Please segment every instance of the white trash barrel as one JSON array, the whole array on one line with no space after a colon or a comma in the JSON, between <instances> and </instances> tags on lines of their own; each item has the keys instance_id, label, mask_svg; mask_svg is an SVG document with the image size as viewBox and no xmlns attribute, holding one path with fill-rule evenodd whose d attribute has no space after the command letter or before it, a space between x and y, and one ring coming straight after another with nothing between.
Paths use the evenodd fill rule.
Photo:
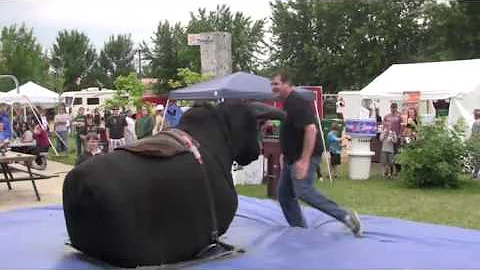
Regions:
<instances>
[{"instance_id":1,"label":"white trash barrel","mask_svg":"<svg viewBox=\"0 0 480 270\"><path fill-rule=\"evenodd\" d=\"M370 176L370 172L372 156L375 154L370 148L370 139L376 135L376 121L373 119L346 119L346 133L351 136L352 140L350 151L348 152L349 160L349 178L353 180L367 180Z\"/></svg>"},{"instance_id":2,"label":"white trash barrel","mask_svg":"<svg viewBox=\"0 0 480 270\"><path fill-rule=\"evenodd\" d=\"M375 153L371 151L366 152L348 152L349 160L349 169L348 167L349 174L349 178L353 180L365 180L370 177L371 159L374 154Z\"/></svg>"}]
</instances>

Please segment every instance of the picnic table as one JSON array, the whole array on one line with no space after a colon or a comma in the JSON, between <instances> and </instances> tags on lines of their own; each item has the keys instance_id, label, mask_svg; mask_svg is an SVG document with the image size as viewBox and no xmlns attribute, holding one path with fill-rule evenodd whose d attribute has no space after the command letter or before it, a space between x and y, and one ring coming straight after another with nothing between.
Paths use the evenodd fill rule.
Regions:
<instances>
[{"instance_id":1,"label":"picnic table","mask_svg":"<svg viewBox=\"0 0 480 270\"><path fill-rule=\"evenodd\" d=\"M31 181L37 200L40 201L41 199L36 186L35 180L43 179L47 179L51 177L46 175L35 172L33 172L31 167L32 163L37 157L34 155L26 154L13 151L7 151L4 155L0 153L0 164L4 177L3 179L0 179L0 183L7 183L8 190L12 190L11 182L24 181ZM27 176L14 176L12 172L13 170L26 172ZM26 170L21 167L26 166Z\"/></svg>"}]
</instances>

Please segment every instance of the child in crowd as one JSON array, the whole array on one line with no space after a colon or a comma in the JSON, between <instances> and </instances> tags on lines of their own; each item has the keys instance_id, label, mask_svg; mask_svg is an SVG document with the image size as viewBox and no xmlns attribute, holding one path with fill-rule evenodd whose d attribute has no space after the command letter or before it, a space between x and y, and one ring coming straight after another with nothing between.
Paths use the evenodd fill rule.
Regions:
<instances>
[{"instance_id":1,"label":"child in crowd","mask_svg":"<svg viewBox=\"0 0 480 270\"><path fill-rule=\"evenodd\" d=\"M330 130L327 136L327 138L328 150L330 154L330 162L332 170L333 175L334 179L338 177L338 167L341 163L341 138L339 135L340 131L341 132L339 127L337 123L332 123Z\"/></svg>"},{"instance_id":2,"label":"child in crowd","mask_svg":"<svg viewBox=\"0 0 480 270\"><path fill-rule=\"evenodd\" d=\"M87 143L86 151L78 157L78 158L75 165L78 165L99 154L103 154L98 145L99 137L97 133L88 133L86 136L86 145Z\"/></svg>"},{"instance_id":3,"label":"child in crowd","mask_svg":"<svg viewBox=\"0 0 480 270\"><path fill-rule=\"evenodd\" d=\"M384 177L388 178L392 178L394 171L394 164L393 160L394 156L394 145L398 140L398 136L395 131L390 128L390 123L386 121L383 125L383 129L380 135L380 141L382 141L381 163L384 167Z\"/></svg>"}]
</instances>

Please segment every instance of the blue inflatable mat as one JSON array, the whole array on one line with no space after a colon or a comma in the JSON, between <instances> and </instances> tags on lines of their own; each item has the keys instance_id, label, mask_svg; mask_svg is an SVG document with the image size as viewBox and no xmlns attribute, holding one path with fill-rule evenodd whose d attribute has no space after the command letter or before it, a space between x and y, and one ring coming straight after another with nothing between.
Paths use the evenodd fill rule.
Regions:
<instances>
[{"instance_id":1,"label":"blue inflatable mat","mask_svg":"<svg viewBox=\"0 0 480 270\"><path fill-rule=\"evenodd\" d=\"M308 207L303 208L310 228L288 228L277 202L240 196L239 210L228 232L222 238L225 242L247 251L232 257L189 265L190 268L205 269L269 269L290 268L341 269L392 268L456 268L480 268L480 231L371 216L361 216L364 226L364 238L356 238L340 223L318 211ZM0 269L103 269L109 266L85 257L80 253L65 245L68 240L61 206L45 207L16 210L0 214Z\"/></svg>"}]
</instances>

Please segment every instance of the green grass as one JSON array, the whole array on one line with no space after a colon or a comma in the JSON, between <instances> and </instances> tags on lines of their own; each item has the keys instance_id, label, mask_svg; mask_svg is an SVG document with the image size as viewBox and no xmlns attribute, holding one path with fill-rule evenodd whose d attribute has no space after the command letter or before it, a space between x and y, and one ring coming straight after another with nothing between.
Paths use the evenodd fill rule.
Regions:
<instances>
[{"instance_id":1,"label":"green grass","mask_svg":"<svg viewBox=\"0 0 480 270\"><path fill-rule=\"evenodd\" d=\"M403 185L399 179L385 181L379 174L378 164L373 164L372 177L365 181L356 181L347 179L346 165L342 167L343 171L340 178L331 183L327 180L323 182L318 181L316 185L318 190L341 205L357 211L362 214L392 217L417 221L463 227L467 228L480 229L480 212L478 208L480 204L480 182L465 178L462 182L461 189L433 189L425 190L408 188ZM264 198L266 197L266 185L259 186L237 186L237 191L243 195Z\"/></svg>"},{"instance_id":2,"label":"green grass","mask_svg":"<svg viewBox=\"0 0 480 270\"><path fill-rule=\"evenodd\" d=\"M49 157L48 155L49 160L51 160L74 166L77 157L76 155L76 151L75 138L71 136L68 139L68 144L69 146L68 151L68 155L62 154L58 156L56 156L54 150L50 146L49 153ZM56 142L53 136L50 137L50 138L54 146L56 147Z\"/></svg>"},{"instance_id":3,"label":"green grass","mask_svg":"<svg viewBox=\"0 0 480 270\"><path fill-rule=\"evenodd\" d=\"M414 189L405 187L399 179L385 181L381 176L378 164L372 164L372 176L369 180L357 181L348 179L347 164L341 166L341 177L330 184L324 174L325 181L316 183L318 190L341 205L355 210L362 214L393 217L397 218L476 229L480 229L480 181L473 181L467 177L463 177L461 188L455 189ZM243 185L236 187L239 194L259 198L266 198L267 185ZM51 149L49 159L56 161L73 165L76 159L74 138L69 138L70 147L68 156L56 156Z\"/></svg>"}]
</instances>

